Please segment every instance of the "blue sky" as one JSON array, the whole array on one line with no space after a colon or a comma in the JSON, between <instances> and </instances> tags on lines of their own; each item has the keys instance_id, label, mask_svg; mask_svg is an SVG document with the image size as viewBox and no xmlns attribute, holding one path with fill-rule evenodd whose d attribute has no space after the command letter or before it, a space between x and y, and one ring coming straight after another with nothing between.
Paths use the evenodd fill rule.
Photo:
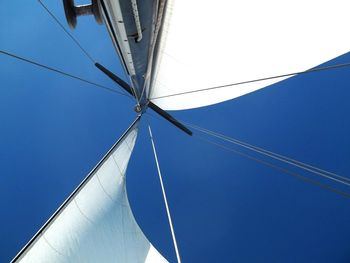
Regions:
<instances>
[{"instance_id":1,"label":"blue sky","mask_svg":"<svg viewBox=\"0 0 350 263\"><path fill-rule=\"evenodd\" d=\"M146 125L151 122L181 255L184 262L349 262L350 220L350 200L272 169L188 136L164 121L148 117L142 120L140 132L128 172L128 194L136 217L142 229L155 246L173 263L175 258ZM1 166L0 181L0 262L8 262L26 243L92 168L134 119L133 102L127 98L26 64L0 54L0 162ZM319 72L293 78L273 86L222 104L193 110L172 113L178 118L225 134L345 176L349 176L350 164L349 76L350 68L345 68L326 72ZM115 84L101 74L52 20L36 1L18 1L0 1L0 49L26 57L116 89ZM71 31L96 60L121 76L125 77L105 28L96 25L92 17L79 19L77 30ZM50 9L64 22L63 9L60 2L47 2ZM282 164L274 163L314 179L319 178ZM329 64L350 62L349 53Z\"/></svg>"}]
</instances>

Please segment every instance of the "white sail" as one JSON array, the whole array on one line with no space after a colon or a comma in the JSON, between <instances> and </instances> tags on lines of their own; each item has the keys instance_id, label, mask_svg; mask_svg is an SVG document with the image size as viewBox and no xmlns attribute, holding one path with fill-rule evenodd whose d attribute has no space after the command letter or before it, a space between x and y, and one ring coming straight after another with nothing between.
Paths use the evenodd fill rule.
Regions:
<instances>
[{"instance_id":1,"label":"white sail","mask_svg":"<svg viewBox=\"0 0 350 263\"><path fill-rule=\"evenodd\" d=\"M68 263L125 262L167 262L150 243L141 231L134 218L128 202L125 183L125 175L127 167L135 142L137 134L137 119L111 150L67 200L48 222L19 254L13 262L52 263Z\"/></svg>"},{"instance_id":2,"label":"white sail","mask_svg":"<svg viewBox=\"0 0 350 263\"><path fill-rule=\"evenodd\" d=\"M282 78L266 81L174 96L168 96L217 86L307 70L349 51L350 36L347 32L350 24L350 17L348 13L350 2L346 0L296 0L290 1L268 0L263 1L255 0L236 1L224 0L213 1L205 0L169 0L167 4L164 24L158 50L158 55L153 74L149 98L158 106L166 110L178 110L199 107L217 103L243 95L282 80Z\"/></svg>"}]
</instances>

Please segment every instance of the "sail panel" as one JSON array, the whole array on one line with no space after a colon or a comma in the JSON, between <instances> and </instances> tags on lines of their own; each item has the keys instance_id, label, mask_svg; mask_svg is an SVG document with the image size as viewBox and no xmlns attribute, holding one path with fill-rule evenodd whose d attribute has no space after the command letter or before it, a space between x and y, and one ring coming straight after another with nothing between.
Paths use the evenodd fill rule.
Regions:
<instances>
[{"instance_id":1,"label":"sail panel","mask_svg":"<svg viewBox=\"0 0 350 263\"><path fill-rule=\"evenodd\" d=\"M167 262L151 244L144 235L134 219L127 197L125 177L127 167L137 136L137 123L135 123L99 164L68 200L54 217L19 255L14 262L38 263L43 262L57 263L70 262L82 262L86 263L105 262Z\"/></svg>"},{"instance_id":2,"label":"sail panel","mask_svg":"<svg viewBox=\"0 0 350 263\"><path fill-rule=\"evenodd\" d=\"M272 0L260 1L256 0L240 1L232 1L220 0L215 2L204 0L169 0L167 4L165 18L157 51L157 58L152 77L152 81L149 98L160 107L167 110L179 110L205 106L238 97L280 81L285 78L233 86L227 88L170 96L169 95L177 94L229 84L307 70L343 54L349 52L350 35L346 33L350 22L350 17L347 13L350 7L349 1L343 0L328 1L324 0L304 0L284 1Z\"/></svg>"}]
</instances>

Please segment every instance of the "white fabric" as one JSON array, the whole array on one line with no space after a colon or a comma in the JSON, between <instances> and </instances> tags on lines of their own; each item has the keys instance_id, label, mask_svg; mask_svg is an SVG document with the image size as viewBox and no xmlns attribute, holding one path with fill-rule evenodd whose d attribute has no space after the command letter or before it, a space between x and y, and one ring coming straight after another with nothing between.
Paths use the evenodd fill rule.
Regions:
<instances>
[{"instance_id":1,"label":"white fabric","mask_svg":"<svg viewBox=\"0 0 350 263\"><path fill-rule=\"evenodd\" d=\"M169 0L166 11L165 22L161 39L156 69L153 73L150 95L151 100L160 107L166 110L178 110L205 106L234 98L256 90L282 80L278 79L208 91L156 99L158 97L217 86L306 70L314 67L349 51L350 47L350 37L348 33L350 22L349 10L350 4L349 0L295 0L291 1L269 0L246 0L242 1L232 0Z\"/></svg>"},{"instance_id":2,"label":"white fabric","mask_svg":"<svg viewBox=\"0 0 350 263\"><path fill-rule=\"evenodd\" d=\"M114 262L167 262L143 235L134 218L128 202L125 184L125 174L127 166L137 135L137 128L134 128L119 144L112 153L92 176L88 182L75 195L56 218L49 224L43 232L22 255L17 262L34 263L94 263L101 262L105 263Z\"/></svg>"}]
</instances>

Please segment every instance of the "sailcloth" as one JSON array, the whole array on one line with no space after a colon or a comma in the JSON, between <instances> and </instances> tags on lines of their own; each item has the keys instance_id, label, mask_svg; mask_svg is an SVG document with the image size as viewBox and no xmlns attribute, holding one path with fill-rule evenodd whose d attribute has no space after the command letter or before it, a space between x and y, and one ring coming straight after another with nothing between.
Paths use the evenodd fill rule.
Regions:
<instances>
[{"instance_id":1,"label":"sailcloth","mask_svg":"<svg viewBox=\"0 0 350 263\"><path fill-rule=\"evenodd\" d=\"M290 1L268 0L249 0L241 1L219 0L214 2L207 0L169 0L167 3L165 17L157 49L156 62L153 67L151 84L149 94L151 101L166 110L179 110L204 106L235 98L282 80L283 78L198 92L193 91L212 87L307 70L343 54L349 52L350 36L347 32L350 24L350 17L348 13L350 2L346 0L296 0Z\"/></svg>"},{"instance_id":2,"label":"sailcloth","mask_svg":"<svg viewBox=\"0 0 350 263\"><path fill-rule=\"evenodd\" d=\"M12 262L53 263L61 263L132 262L167 262L150 243L144 235L134 219L127 197L125 181L126 170L136 139L138 118L87 177L27 245L16 257Z\"/></svg>"}]
</instances>

